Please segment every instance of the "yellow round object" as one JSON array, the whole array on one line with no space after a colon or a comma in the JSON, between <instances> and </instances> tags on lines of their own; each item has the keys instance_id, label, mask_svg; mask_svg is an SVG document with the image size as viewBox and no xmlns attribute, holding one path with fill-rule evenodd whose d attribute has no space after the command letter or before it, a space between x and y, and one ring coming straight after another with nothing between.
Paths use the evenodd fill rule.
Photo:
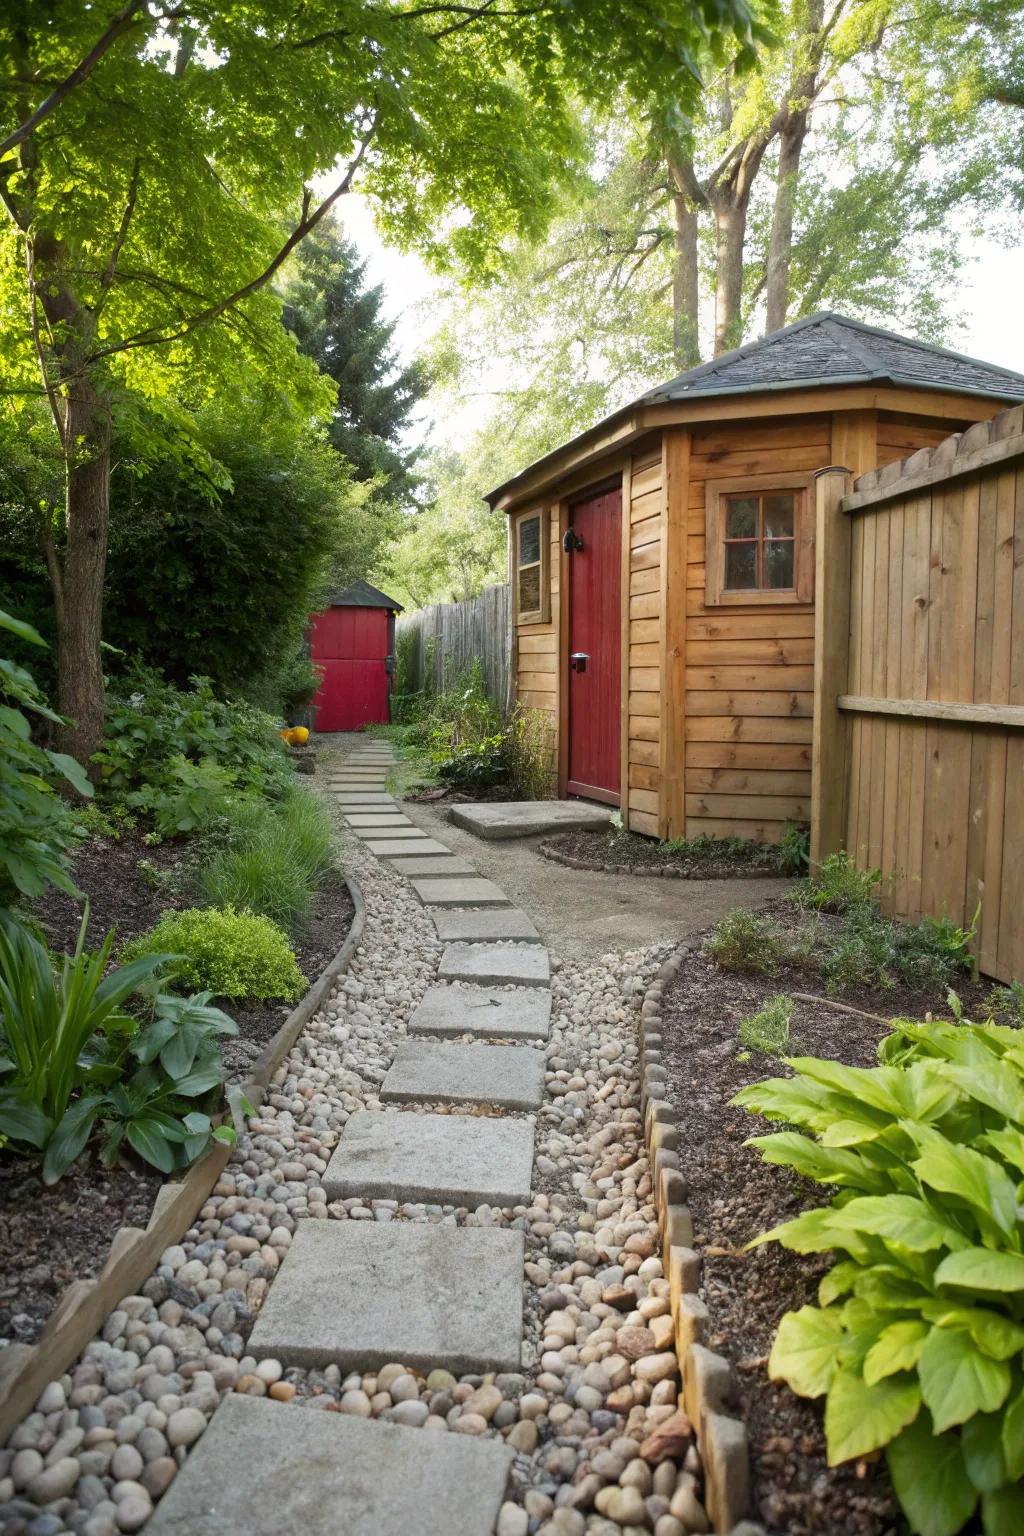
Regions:
<instances>
[{"instance_id":1,"label":"yellow round object","mask_svg":"<svg viewBox=\"0 0 1024 1536\"><path fill-rule=\"evenodd\" d=\"M309 738L309 729L303 726L299 726L292 729L290 736L293 745L303 745L307 743Z\"/></svg>"}]
</instances>

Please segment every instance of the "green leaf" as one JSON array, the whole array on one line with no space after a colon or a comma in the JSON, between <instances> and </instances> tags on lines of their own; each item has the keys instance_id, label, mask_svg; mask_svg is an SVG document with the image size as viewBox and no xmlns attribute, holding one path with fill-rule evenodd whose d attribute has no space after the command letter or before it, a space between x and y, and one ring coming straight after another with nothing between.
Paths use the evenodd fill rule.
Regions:
<instances>
[{"instance_id":1,"label":"green leaf","mask_svg":"<svg viewBox=\"0 0 1024 1536\"><path fill-rule=\"evenodd\" d=\"M928 1415L925 1410L888 1448L887 1460L895 1491L912 1530L918 1536L957 1536L976 1507L978 1495L967 1474L960 1435L954 1434L934 1435Z\"/></svg>"},{"instance_id":2,"label":"green leaf","mask_svg":"<svg viewBox=\"0 0 1024 1536\"><path fill-rule=\"evenodd\" d=\"M904 1127L921 1148L921 1156L911 1164L921 1182L936 1190L962 1199L978 1213L979 1222L985 1227L993 1224L1006 1238L1015 1235L1017 1222L1015 1188L1013 1182L995 1161L969 1147L955 1144L939 1132L916 1124L905 1123Z\"/></svg>"},{"instance_id":3,"label":"green leaf","mask_svg":"<svg viewBox=\"0 0 1024 1536\"><path fill-rule=\"evenodd\" d=\"M68 1108L49 1139L43 1161L43 1179L46 1184L55 1183L78 1156L86 1144L95 1122L103 1107L103 1096L97 1093L81 1097Z\"/></svg>"},{"instance_id":4,"label":"green leaf","mask_svg":"<svg viewBox=\"0 0 1024 1536\"><path fill-rule=\"evenodd\" d=\"M16 618L5 610L0 609L0 628L7 630L23 641L46 649L47 643L39 632L31 625L26 622Z\"/></svg>"},{"instance_id":5,"label":"green leaf","mask_svg":"<svg viewBox=\"0 0 1024 1536\"><path fill-rule=\"evenodd\" d=\"M798 1311L786 1313L781 1320L772 1348L768 1366L769 1377L774 1381L784 1380L797 1395L814 1398L828 1391L837 1367L838 1352L844 1333L842 1318L837 1311L822 1310L812 1306L804 1306Z\"/></svg>"},{"instance_id":6,"label":"green leaf","mask_svg":"<svg viewBox=\"0 0 1024 1536\"><path fill-rule=\"evenodd\" d=\"M935 1283L941 1285L948 1285L994 1293L1012 1293L1024 1291L1024 1256L1012 1253L997 1253L981 1247L973 1247L950 1255L941 1262L935 1272Z\"/></svg>"},{"instance_id":7,"label":"green leaf","mask_svg":"<svg viewBox=\"0 0 1024 1536\"><path fill-rule=\"evenodd\" d=\"M977 1345L983 1352L998 1360L1008 1360L1024 1348L1024 1326L1001 1314L984 1307L958 1307L940 1299L925 1302L921 1308L922 1314L931 1322L943 1327L965 1327Z\"/></svg>"},{"instance_id":8,"label":"green leaf","mask_svg":"<svg viewBox=\"0 0 1024 1536\"><path fill-rule=\"evenodd\" d=\"M146 1161L166 1173L172 1172L174 1164L173 1152L161 1129L150 1120L144 1117L131 1122L126 1128L126 1139L135 1151Z\"/></svg>"},{"instance_id":9,"label":"green leaf","mask_svg":"<svg viewBox=\"0 0 1024 1536\"><path fill-rule=\"evenodd\" d=\"M0 1133L12 1141L23 1142L38 1149L44 1148L51 1131L52 1123L42 1110L36 1105L19 1101L13 1098L5 1098L0 1104Z\"/></svg>"},{"instance_id":10,"label":"green leaf","mask_svg":"<svg viewBox=\"0 0 1024 1536\"><path fill-rule=\"evenodd\" d=\"M87 798L92 798L94 794L94 788L81 764L73 757L65 753L50 751L48 755L51 763L80 794Z\"/></svg>"},{"instance_id":11,"label":"green leaf","mask_svg":"<svg viewBox=\"0 0 1024 1536\"><path fill-rule=\"evenodd\" d=\"M890 1193L883 1196L867 1196L853 1199L834 1212L834 1226L839 1230L863 1232L916 1252L927 1252L942 1247L964 1246L967 1242L958 1231L936 1215L922 1199L913 1196Z\"/></svg>"},{"instance_id":12,"label":"green leaf","mask_svg":"<svg viewBox=\"0 0 1024 1536\"><path fill-rule=\"evenodd\" d=\"M836 1262L819 1283L818 1294L819 1304L824 1307L850 1291L856 1280L863 1272L862 1267L849 1260Z\"/></svg>"},{"instance_id":13,"label":"green leaf","mask_svg":"<svg viewBox=\"0 0 1024 1536\"><path fill-rule=\"evenodd\" d=\"M789 1167L804 1176L817 1182L861 1189L886 1190L889 1181L874 1171L855 1153L839 1149L829 1149L796 1132L782 1132L750 1138L746 1144L758 1148L766 1162Z\"/></svg>"},{"instance_id":14,"label":"green leaf","mask_svg":"<svg viewBox=\"0 0 1024 1536\"><path fill-rule=\"evenodd\" d=\"M1021 1387L1008 1402L1002 1416L1002 1444L1008 1477L1015 1482L1024 1477L1024 1387Z\"/></svg>"},{"instance_id":15,"label":"green leaf","mask_svg":"<svg viewBox=\"0 0 1024 1536\"><path fill-rule=\"evenodd\" d=\"M871 1385L897 1372L912 1370L917 1364L929 1331L927 1324L914 1319L906 1319L895 1322L884 1329L866 1356L863 1369L865 1381Z\"/></svg>"},{"instance_id":16,"label":"green leaf","mask_svg":"<svg viewBox=\"0 0 1024 1536\"><path fill-rule=\"evenodd\" d=\"M1008 1479L1002 1444L1002 1415L994 1414L978 1414L964 1424L962 1432L963 1451L968 1474L975 1488L984 1493L997 1491Z\"/></svg>"},{"instance_id":17,"label":"green leaf","mask_svg":"<svg viewBox=\"0 0 1024 1536\"><path fill-rule=\"evenodd\" d=\"M199 1097L222 1082L222 1074L219 1066L200 1066L173 1084L174 1092L185 1097Z\"/></svg>"},{"instance_id":18,"label":"green leaf","mask_svg":"<svg viewBox=\"0 0 1024 1536\"><path fill-rule=\"evenodd\" d=\"M980 1413L993 1412L1001 1406L1009 1393L1011 1382L1010 1370L1004 1363L993 1360L977 1348L967 1329L933 1327L922 1351L918 1367L923 1399L931 1414L937 1434Z\"/></svg>"},{"instance_id":19,"label":"green leaf","mask_svg":"<svg viewBox=\"0 0 1024 1536\"><path fill-rule=\"evenodd\" d=\"M915 1378L904 1375L888 1377L873 1385L867 1385L861 1373L844 1367L836 1372L826 1401L825 1424L829 1465L835 1465L862 1456L887 1445L917 1416L921 1402L921 1391Z\"/></svg>"},{"instance_id":20,"label":"green leaf","mask_svg":"<svg viewBox=\"0 0 1024 1536\"><path fill-rule=\"evenodd\" d=\"M1024 1529L1024 1489L1020 1486L1002 1488L994 1492L985 1493L982 1500L982 1523L985 1536L1019 1536Z\"/></svg>"}]
</instances>

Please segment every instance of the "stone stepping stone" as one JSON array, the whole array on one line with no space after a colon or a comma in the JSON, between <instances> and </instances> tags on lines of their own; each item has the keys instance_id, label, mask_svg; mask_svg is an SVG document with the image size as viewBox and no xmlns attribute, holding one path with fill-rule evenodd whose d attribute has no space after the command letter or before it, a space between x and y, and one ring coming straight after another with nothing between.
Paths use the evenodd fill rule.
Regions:
<instances>
[{"instance_id":1,"label":"stone stepping stone","mask_svg":"<svg viewBox=\"0 0 1024 1536\"><path fill-rule=\"evenodd\" d=\"M387 828L379 836L377 830L367 830L361 833L370 852L385 860L438 855L446 852L444 845L429 837L419 829L410 830L407 834L393 835Z\"/></svg>"},{"instance_id":2,"label":"stone stepping stone","mask_svg":"<svg viewBox=\"0 0 1024 1536\"><path fill-rule=\"evenodd\" d=\"M507 1118L363 1111L351 1115L322 1180L330 1201L355 1197L456 1205L474 1208L484 1202L504 1207L529 1204L535 1131L529 1122Z\"/></svg>"},{"instance_id":3,"label":"stone stepping stone","mask_svg":"<svg viewBox=\"0 0 1024 1536\"><path fill-rule=\"evenodd\" d=\"M235 1393L226 1397L147 1524L147 1536L337 1536L343 1528L345 1536L414 1536L418 1532L444 1532L446 1536L491 1536L504 1494L514 1452L499 1439L450 1434L434 1435L377 1420L373 1422Z\"/></svg>"},{"instance_id":4,"label":"stone stepping stone","mask_svg":"<svg viewBox=\"0 0 1024 1536\"><path fill-rule=\"evenodd\" d=\"M385 828L408 829L408 834L413 835L413 823L396 810L392 812L383 811L379 812L365 811L346 814L346 823L354 829Z\"/></svg>"},{"instance_id":5,"label":"stone stepping stone","mask_svg":"<svg viewBox=\"0 0 1024 1536\"><path fill-rule=\"evenodd\" d=\"M409 859L397 857L392 860L392 869L401 874L419 877L436 877L465 875L474 873L474 867L469 861L451 854L439 855L431 857L417 857Z\"/></svg>"},{"instance_id":6,"label":"stone stepping stone","mask_svg":"<svg viewBox=\"0 0 1024 1536\"><path fill-rule=\"evenodd\" d=\"M443 953L438 974L441 980L465 980L493 986L510 985L548 988L550 984L550 963L547 949L537 945L510 945L456 942L448 945Z\"/></svg>"},{"instance_id":7,"label":"stone stepping stone","mask_svg":"<svg viewBox=\"0 0 1024 1536\"><path fill-rule=\"evenodd\" d=\"M551 996L549 991L503 991L474 986L458 987L436 985L429 988L409 1020L408 1028L411 1033L438 1036L450 1036L470 1033L486 1038L546 1039L550 1030Z\"/></svg>"},{"instance_id":8,"label":"stone stepping stone","mask_svg":"<svg viewBox=\"0 0 1024 1536\"><path fill-rule=\"evenodd\" d=\"M343 809L349 808L377 806L386 807L396 807L397 803L395 797L383 791L366 790L352 791L335 791L338 802Z\"/></svg>"},{"instance_id":9,"label":"stone stepping stone","mask_svg":"<svg viewBox=\"0 0 1024 1536\"><path fill-rule=\"evenodd\" d=\"M410 882L414 891L425 906L438 906L455 907L469 904L483 906L509 905L508 899L498 886L489 880L477 877L459 877L447 879L414 879Z\"/></svg>"},{"instance_id":10,"label":"stone stepping stone","mask_svg":"<svg viewBox=\"0 0 1024 1536\"><path fill-rule=\"evenodd\" d=\"M320 1368L335 1362L345 1373L354 1369L371 1370L396 1361L423 1372L441 1366L456 1374L520 1369L524 1246L522 1233L493 1227L457 1227L408 1222L379 1223L312 1219L300 1222L246 1347L259 1359L271 1357L291 1365Z\"/></svg>"},{"instance_id":11,"label":"stone stepping stone","mask_svg":"<svg viewBox=\"0 0 1024 1536\"><path fill-rule=\"evenodd\" d=\"M449 818L455 824L486 840L535 836L551 832L575 829L599 830L610 823L611 809L579 801L551 801L473 803L450 808Z\"/></svg>"},{"instance_id":12,"label":"stone stepping stone","mask_svg":"<svg viewBox=\"0 0 1024 1536\"><path fill-rule=\"evenodd\" d=\"M518 1109L539 1109L544 1093L544 1058L541 1052L528 1046L448 1043L425 1040L404 1040L400 1045L379 1092L382 1100L396 1102L480 1103Z\"/></svg>"},{"instance_id":13,"label":"stone stepping stone","mask_svg":"<svg viewBox=\"0 0 1024 1536\"><path fill-rule=\"evenodd\" d=\"M520 908L482 910L458 909L448 910L442 909L432 910L430 914L440 940L446 943L462 941L472 942L505 940L540 943L540 935L530 918Z\"/></svg>"}]
</instances>

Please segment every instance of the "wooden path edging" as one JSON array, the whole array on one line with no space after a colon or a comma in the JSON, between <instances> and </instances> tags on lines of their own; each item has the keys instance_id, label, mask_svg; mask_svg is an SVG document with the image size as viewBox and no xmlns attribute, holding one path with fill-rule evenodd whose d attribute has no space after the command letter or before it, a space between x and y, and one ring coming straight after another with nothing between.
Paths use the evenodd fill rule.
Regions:
<instances>
[{"instance_id":1,"label":"wooden path edging","mask_svg":"<svg viewBox=\"0 0 1024 1536\"><path fill-rule=\"evenodd\" d=\"M158 1190L146 1229L125 1225L115 1233L106 1262L96 1278L73 1282L63 1293L36 1345L12 1344L0 1351L0 1445L33 1407L46 1385L63 1374L100 1329L100 1325L123 1298L136 1292L150 1274L163 1251L178 1240L207 1199L227 1163L231 1148L216 1142L178 1181L166 1183ZM306 1024L320 1008L340 975L345 973L361 940L365 923L365 902L357 881L345 879L354 907L352 924L343 945L296 1006L255 1063L242 1091L256 1110L263 1102L273 1075Z\"/></svg>"},{"instance_id":2,"label":"wooden path edging","mask_svg":"<svg viewBox=\"0 0 1024 1536\"><path fill-rule=\"evenodd\" d=\"M755 1533L761 1528L744 1520L750 1505L749 1445L745 1425L735 1414L736 1391L731 1364L702 1343L711 1319L699 1293L702 1260L693 1246L693 1223L687 1200L686 1172L680 1168L676 1114L666 1096L666 1075L662 1060L661 1007L663 993L695 946L684 942L663 965L645 995L641 1010L641 1105L662 1248L663 1271L669 1282L675 1346L682 1386L682 1406L692 1424L705 1474L704 1503L714 1532Z\"/></svg>"}]
</instances>

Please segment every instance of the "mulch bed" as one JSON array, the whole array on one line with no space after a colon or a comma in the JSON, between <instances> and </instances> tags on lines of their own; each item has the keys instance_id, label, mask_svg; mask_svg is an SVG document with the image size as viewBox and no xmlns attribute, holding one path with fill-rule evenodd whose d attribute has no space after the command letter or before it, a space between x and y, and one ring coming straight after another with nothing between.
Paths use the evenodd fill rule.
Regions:
<instances>
[{"instance_id":1,"label":"mulch bed","mask_svg":"<svg viewBox=\"0 0 1024 1536\"><path fill-rule=\"evenodd\" d=\"M793 966L769 978L724 973L703 952L689 956L663 997L663 1046L669 1097L679 1112L680 1160L695 1224L695 1244L702 1251L704 1292L712 1320L708 1345L732 1362L751 1444L754 1513L771 1531L793 1536L841 1532L856 1536L878 1536L903 1528L883 1460L827 1467L821 1406L768 1381L766 1363L781 1314L817 1300L817 1284L829 1265L828 1257L800 1256L771 1243L744 1253L744 1245L755 1236L811 1207L826 1203L829 1192L784 1169L763 1164L756 1150L743 1145L745 1138L781 1128L728 1103L747 1084L787 1071L776 1058L756 1052L739 1061L738 1023L777 992L821 993L816 976ZM825 999L815 1004L797 1004L792 1021L790 1054L819 1054L851 1065L872 1066L885 1026L839 1010ZM835 999L884 1017L948 1014L943 997L900 989L882 992L859 988ZM987 989L968 983L958 988L969 1017ZM781 926L795 928L796 917L780 903L776 915Z\"/></svg>"},{"instance_id":2,"label":"mulch bed","mask_svg":"<svg viewBox=\"0 0 1024 1536\"><path fill-rule=\"evenodd\" d=\"M571 830L553 836L539 845L539 852L547 859L574 869L619 874L695 880L761 878L780 876L768 849L763 859L753 859L740 854L719 853L704 855L671 851L667 844L629 832Z\"/></svg>"},{"instance_id":3,"label":"mulch bed","mask_svg":"<svg viewBox=\"0 0 1024 1536\"><path fill-rule=\"evenodd\" d=\"M106 1171L96 1159L83 1156L54 1187L44 1187L32 1160L0 1151L0 1347L5 1342L34 1343L66 1286L73 1280L94 1278L104 1266L113 1237L121 1225L146 1226L163 1175L141 1163ZM94 838L82 847L74 860L74 879L91 902L90 944L95 947L109 928L115 926L119 944L149 929L166 909L194 905L194 894L172 882L184 856L183 845L170 843L148 848L138 834L126 834L118 841ZM318 892L303 930L293 941L301 971L313 982L345 942L355 910L342 875L332 876ZM238 1036L224 1039L223 1057L229 1075L244 1076L295 1005L271 1001L224 1006L240 1026ZM35 912L50 946L58 951L75 947L82 912L73 900L52 887L36 905ZM140 858L149 862L159 874L146 876L139 867Z\"/></svg>"}]
</instances>

